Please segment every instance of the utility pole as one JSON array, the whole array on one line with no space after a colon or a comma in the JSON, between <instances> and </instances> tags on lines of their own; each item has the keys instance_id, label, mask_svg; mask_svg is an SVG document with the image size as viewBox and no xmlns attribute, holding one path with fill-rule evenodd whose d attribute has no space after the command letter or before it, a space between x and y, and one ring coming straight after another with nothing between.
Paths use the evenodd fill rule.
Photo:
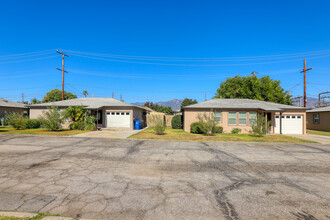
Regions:
<instances>
[{"instance_id":1,"label":"utility pole","mask_svg":"<svg viewBox=\"0 0 330 220\"><path fill-rule=\"evenodd\" d=\"M304 75L304 107L307 107L307 103L306 88L306 72L312 69L313 68L307 68L306 65L306 59L304 59L304 69L299 72L302 73L303 71Z\"/></svg>"},{"instance_id":2,"label":"utility pole","mask_svg":"<svg viewBox=\"0 0 330 220\"><path fill-rule=\"evenodd\" d=\"M68 72L64 70L64 57L67 56L67 57L70 55L66 54L65 54L61 51L57 50L56 52L62 55L62 69L58 68L55 69L62 71L62 100L64 100L64 73L68 73Z\"/></svg>"},{"instance_id":3,"label":"utility pole","mask_svg":"<svg viewBox=\"0 0 330 220\"><path fill-rule=\"evenodd\" d=\"M207 101L206 96L206 91L205 94L205 101Z\"/></svg>"},{"instance_id":4,"label":"utility pole","mask_svg":"<svg viewBox=\"0 0 330 220\"><path fill-rule=\"evenodd\" d=\"M254 76L256 76L256 73L259 73L255 71L254 70L251 74Z\"/></svg>"},{"instance_id":5,"label":"utility pole","mask_svg":"<svg viewBox=\"0 0 330 220\"><path fill-rule=\"evenodd\" d=\"M112 98L114 98L114 92L112 92Z\"/></svg>"},{"instance_id":6,"label":"utility pole","mask_svg":"<svg viewBox=\"0 0 330 220\"><path fill-rule=\"evenodd\" d=\"M24 105L24 93L22 93L22 102Z\"/></svg>"}]
</instances>

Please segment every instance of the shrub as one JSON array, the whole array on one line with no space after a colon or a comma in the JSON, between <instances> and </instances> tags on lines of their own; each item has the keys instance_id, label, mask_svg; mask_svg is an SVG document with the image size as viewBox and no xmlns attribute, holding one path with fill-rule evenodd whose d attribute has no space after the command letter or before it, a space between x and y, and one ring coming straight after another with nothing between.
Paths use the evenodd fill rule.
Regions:
<instances>
[{"instance_id":1,"label":"shrub","mask_svg":"<svg viewBox=\"0 0 330 220\"><path fill-rule=\"evenodd\" d=\"M237 134L241 132L241 129L239 128L233 128L231 132L233 134Z\"/></svg>"},{"instance_id":2,"label":"shrub","mask_svg":"<svg viewBox=\"0 0 330 220\"><path fill-rule=\"evenodd\" d=\"M157 135L161 135L165 134L165 130L166 126L164 120L164 118L163 117L159 117L159 115L150 115L150 121L153 126L154 130L156 134Z\"/></svg>"},{"instance_id":3,"label":"shrub","mask_svg":"<svg viewBox=\"0 0 330 220\"><path fill-rule=\"evenodd\" d=\"M41 127L45 128L45 129L53 131L57 131L61 129L61 123L65 122L64 121L64 119L59 112L58 107L54 106L53 106L49 108L48 109L47 111L43 111L43 117L42 115L39 119L41 123Z\"/></svg>"},{"instance_id":4,"label":"shrub","mask_svg":"<svg viewBox=\"0 0 330 220\"><path fill-rule=\"evenodd\" d=\"M84 130L95 130L96 128L96 117L90 116L86 116L84 120Z\"/></svg>"},{"instance_id":5,"label":"shrub","mask_svg":"<svg viewBox=\"0 0 330 220\"><path fill-rule=\"evenodd\" d=\"M173 117L171 123L173 129L182 129L182 117L181 115L177 115Z\"/></svg>"},{"instance_id":6,"label":"shrub","mask_svg":"<svg viewBox=\"0 0 330 220\"><path fill-rule=\"evenodd\" d=\"M216 126L214 129L213 133L223 133L223 127L219 126Z\"/></svg>"},{"instance_id":7,"label":"shrub","mask_svg":"<svg viewBox=\"0 0 330 220\"><path fill-rule=\"evenodd\" d=\"M266 120L265 116L260 113L259 113L255 122L252 126L252 130L249 132L256 135L260 137L261 137L265 134L266 134L268 130L270 125L270 121L266 122Z\"/></svg>"},{"instance_id":8,"label":"shrub","mask_svg":"<svg viewBox=\"0 0 330 220\"><path fill-rule=\"evenodd\" d=\"M191 131L191 133L200 134L205 134L206 132L206 128L204 123L200 122L195 122L193 123L192 123L190 127Z\"/></svg>"},{"instance_id":9,"label":"shrub","mask_svg":"<svg viewBox=\"0 0 330 220\"><path fill-rule=\"evenodd\" d=\"M213 135L215 128L218 123L214 118L214 114L211 110L208 114L205 112L202 114L198 114L198 116L199 122L203 123L205 128L205 135L209 136Z\"/></svg>"},{"instance_id":10,"label":"shrub","mask_svg":"<svg viewBox=\"0 0 330 220\"><path fill-rule=\"evenodd\" d=\"M41 127L41 121L37 119L27 119L25 122L25 128L28 129L36 129Z\"/></svg>"},{"instance_id":11,"label":"shrub","mask_svg":"<svg viewBox=\"0 0 330 220\"><path fill-rule=\"evenodd\" d=\"M15 129L20 130L25 129L26 123L27 118L23 115L23 113L14 112L6 115L5 118L6 123L14 127Z\"/></svg>"},{"instance_id":12,"label":"shrub","mask_svg":"<svg viewBox=\"0 0 330 220\"><path fill-rule=\"evenodd\" d=\"M78 122L74 122L69 125L69 128L72 130L84 130L85 124L83 121L76 121Z\"/></svg>"}]
</instances>

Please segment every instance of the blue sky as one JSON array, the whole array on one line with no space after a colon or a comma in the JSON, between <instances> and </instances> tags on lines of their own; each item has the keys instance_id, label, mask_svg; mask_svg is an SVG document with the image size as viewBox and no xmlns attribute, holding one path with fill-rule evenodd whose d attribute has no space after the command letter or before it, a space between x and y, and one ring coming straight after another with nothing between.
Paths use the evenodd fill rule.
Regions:
<instances>
[{"instance_id":1,"label":"blue sky","mask_svg":"<svg viewBox=\"0 0 330 220\"><path fill-rule=\"evenodd\" d=\"M61 56L55 53L55 49L61 49L69 54L65 67L69 73L65 76L66 90L82 96L82 91L86 90L97 97L111 97L112 91L118 99L121 93L126 102L160 101L189 97L203 102L205 91L208 99L213 96L220 83L228 77L238 74L244 76L256 70L259 76L268 75L282 82L282 86L294 96L303 94L303 75L299 72L303 65L303 59L307 57L307 65L314 68L307 74L307 95L315 98L318 93L330 88L330 17L328 13L330 9L330 1L183 1L33 1L3 1L1 5L0 24L0 97L19 101L24 91L26 101L36 97L41 100L46 92L54 88L61 88L61 74L55 67L61 67ZM222 58L217 60L196 58Z\"/></svg>"}]
</instances>

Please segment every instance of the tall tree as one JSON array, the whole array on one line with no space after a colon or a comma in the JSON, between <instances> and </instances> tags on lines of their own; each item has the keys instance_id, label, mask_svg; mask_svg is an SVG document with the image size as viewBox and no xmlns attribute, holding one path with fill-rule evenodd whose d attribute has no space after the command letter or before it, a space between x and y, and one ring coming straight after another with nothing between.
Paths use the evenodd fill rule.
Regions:
<instances>
[{"instance_id":1,"label":"tall tree","mask_svg":"<svg viewBox=\"0 0 330 220\"><path fill-rule=\"evenodd\" d=\"M38 104L43 103L39 100L36 99L38 98L35 98L31 99L31 104Z\"/></svg>"},{"instance_id":2,"label":"tall tree","mask_svg":"<svg viewBox=\"0 0 330 220\"><path fill-rule=\"evenodd\" d=\"M54 89L52 90L46 94L47 95L43 98L42 102L44 103L49 102L61 101L62 99L62 91L61 91L57 89ZM77 96L69 92L64 92L64 100L73 99L77 98Z\"/></svg>"},{"instance_id":3,"label":"tall tree","mask_svg":"<svg viewBox=\"0 0 330 220\"><path fill-rule=\"evenodd\" d=\"M189 105L196 104L198 103L196 99L192 100L194 99L185 98L182 102L181 104L181 108Z\"/></svg>"},{"instance_id":4,"label":"tall tree","mask_svg":"<svg viewBox=\"0 0 330 220\"><path fill-rule=\"evenodd\" d=\"M272 80L269 76L266 76L259 78L256 76L250 76L242 77L237 75L237 76L232 77L221 83L219 88L216 93L215 98L245 98L266 101L275 103L286 104L292 105L291 97L280 85L280 81L276 80Z\"/></svg>"},{"instance_id":5,"label":"tall tree","mask_svg":"<svg viewBox=\"0 0 330 220\"><path fill-rule=\"evenodd\" d=\"M84 89L83 94L85 97L85 99L87 95L88 97L88 92L89 91L85 90Z\"/></svg>"}]
</instances>

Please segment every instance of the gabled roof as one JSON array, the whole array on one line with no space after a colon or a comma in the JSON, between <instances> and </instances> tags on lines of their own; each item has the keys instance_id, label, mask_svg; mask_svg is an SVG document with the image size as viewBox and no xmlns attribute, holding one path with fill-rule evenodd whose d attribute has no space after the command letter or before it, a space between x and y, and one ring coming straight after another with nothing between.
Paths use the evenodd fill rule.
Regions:
<instances>
[{"instance_id":1,"label":"gabled roof","mask_svg":"<svg viewBox=\"0 0 330 220\"><path fill-rule=\"evenodd\" d=\"M60 107L79 106L85 106L86 109L98 109L104 107L134 107L141 108L136 106L113 98L79 98L77 99L72 99L54 102L45 103L30 105L31 108L38 107L45 107L56 106Z\"/></svg>"},{"instance_id":2,"label":"gabled roof","mask_svg":"<svg viewBox=\"0 0 330 220\"><path fill-rule=\"evenodd\" d=\"M187 106L182 109L196 109L201 108L201 109L205 108L210 109L249 109L254 110L275 111L296 110L305 110L309 108L298 107L289 105L288 105L273 103L264 101L248 99L213 99L207 101Z\"/></svg>"},{"instance_id":3,"label":"gabled roof","mask_svg":"<svg viewBox=\"0 0 330 220\"><path fill-rule=\"evenodd\" d=\"M0 98L0 107L4 107L19 108L26 108L26 105L24 104L12 101L3 99L4 98Z\"/></svg>"},{"instance_id":4,"label":"gabled roof","mask_svg":"<svg viewBox=\"0 0 330 220\"><path fill-rule=\"evenodd\" d=\"M325 106L327 107L322 107L310 110L306 111L309 113L310 112L330 112L330 106Z\"/></svg>"}]
</instances>

